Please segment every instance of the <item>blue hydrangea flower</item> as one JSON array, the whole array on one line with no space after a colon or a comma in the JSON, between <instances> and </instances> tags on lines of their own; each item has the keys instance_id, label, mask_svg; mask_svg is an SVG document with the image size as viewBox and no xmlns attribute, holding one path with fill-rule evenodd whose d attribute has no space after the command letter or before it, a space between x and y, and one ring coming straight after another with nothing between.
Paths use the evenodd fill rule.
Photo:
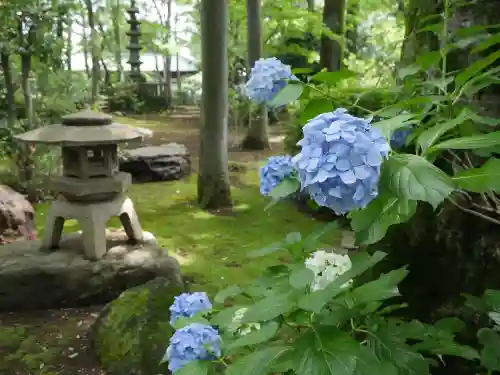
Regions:
<instances>
[{"instance_id":1,"label":"blue hydrangea flower","mask_svg":"<svg viewBox=\"0 0 500 375\"><path fill-rule=\"evenodd\" d=\"M174 301L170 308L170 323L173 324L178 318L183 317L189 318L193 316L197 313L203 311L210 310L212 307L212 305L207 294L203 292L197 292L193 293L184 293L174 298Z\"/></svg>"},{"instance_id":2,"label":"blue hydrangea flower","mask_svg":"<svg viewBox=\"0 0 500 375\"><path fill-rule=\"evenodd\" d=\"M168 361L168 369L173 373L181 369L189 362L199 360L215 360L221 356L221 339L217 330L208 325L197 323L192 323L176 331L170 339L169 344L164 357L164 360Z\"/></svg>"},{"instance_id":3,"label":"blue hydrangea flower","mask_svg":"<svg viewBox=\"0 0 500 375\"><path fill-rule=\"evenodd\" d=\"M262 104L270 102L277 93L286 86L289 80L297 80L297 78L292 74L291 67L282 63L281 61L274 57L270 58L261 58L257 60L251 70L249 78L244 87L244 93L249 99L257 103Z\"/></svg>"},{"instance_id":4,"label":"blue hydrangea flower","mask_svg":"<svg viewBox=\"0 0 500 375\"><path fill-rule=\"evenodd\" d=\"M398 149L404 147L406 144L406 140L412 130L412 127L408 126L409 127L405 127L397 129L393 132L390 140L390 144L393 149Z\"/></svg>"},{"instance_id":5,"label":"blue hydrangea flower","mask_svg":"<svg viewBox=\"0 0 500 375\"><path fill-rule=\"evenodd\" d=\"M303 139L296 143L301 146L301 152L292 159L297 168L302 188L307 190L313 200L320 206L328 207L338 214L344 214L351 210L364 207L378 195L378 185L382 161L389 155L390 147L387 141L377 129L371 127L369 120L358 118L347 113L346 109L340 108L332 112L319 115L308 122L303 129Z\"/></svg>"},{"instance_id":6,"label":"blue hydrangea flower","mask_svg":"<svg viewBox=\"0 0 500 375\"><path fill-rule=\"evenodd\" d=\"M266 197L276 185L277 186L283 179L292 175L295 171L295 167L290 156L284 155L286 156L275 156L269 157L265 165L261 167L259 172L260 178L260 193Z\"/></svg>"}]
</instances>

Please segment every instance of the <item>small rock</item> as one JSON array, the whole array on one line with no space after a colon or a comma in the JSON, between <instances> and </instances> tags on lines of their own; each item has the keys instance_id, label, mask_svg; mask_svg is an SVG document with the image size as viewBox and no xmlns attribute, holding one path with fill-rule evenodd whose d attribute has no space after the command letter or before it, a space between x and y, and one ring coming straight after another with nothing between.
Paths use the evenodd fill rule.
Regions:
<instances>
[{"instance_id":1,"label":"small rock","mask_svg":"<svg viewBox=\"0 0 500 375\"><path fill-rule=\"evenodd\" d=\"M36 239L36 235L34 217L35 212L32 206L29 202L23 195L4 185L0 185L0 244L9 243L15 241L27 239L29 240Z\"/></svg>"}]
</instances>

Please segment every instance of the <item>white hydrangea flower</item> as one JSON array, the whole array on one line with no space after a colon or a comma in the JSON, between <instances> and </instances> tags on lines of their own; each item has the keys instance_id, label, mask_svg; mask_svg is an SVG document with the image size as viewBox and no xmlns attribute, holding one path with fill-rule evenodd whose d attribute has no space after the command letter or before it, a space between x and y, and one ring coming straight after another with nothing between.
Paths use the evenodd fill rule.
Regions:
<instances>
[{"instance_id":1,"label":"white hydrangea flower","mask_svg":"<svg viewBox=\"0 0 500 375\"><path fill-rule=\"evenodd\" d=\"M326 251L324 250L319 250L310 255L312 256L305 261L305 266L314 273L314 280L311 286L312 290L315 291L324 289L340 275L351 269L352 265L351 261L348 255L344 255ZM352 279L341 286L344 288L352 284Z\"/></svg>"},{"instance_id":2,"label":"white hydrangea flower","mask_svg":"<svg viewBox=\"0 0 500 375\"><path fill-rule=\"evenodd\" d=\"M254 323L242 324L242 320L245 313L248 309L246 308L242 308L235 311L231 324L228 328L228 331L234 334L243 336L255 330L259 330L262 326L258 323Z\"/></svg>"}]
</instances>

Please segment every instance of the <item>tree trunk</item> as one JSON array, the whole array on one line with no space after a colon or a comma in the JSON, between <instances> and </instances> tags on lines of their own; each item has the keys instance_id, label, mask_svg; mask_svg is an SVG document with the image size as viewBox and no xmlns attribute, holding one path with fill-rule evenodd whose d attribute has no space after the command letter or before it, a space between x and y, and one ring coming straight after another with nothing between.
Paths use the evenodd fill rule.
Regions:
<instances>
[{"instance_id":1,"label":"tree trunk","mask_svg":"<svg viewBox=\"0 0 500 375\"><path fill-rule=\"evenodd\" d=\"M310 12L314 12L315 10L315 0L307 0L308 9Z\"/></svg>"},{"instance_id":2,"label":"tree trunk","mask_svg":"<svg viewBox=\"0 0 500 375\"><path fill-rule=\"evenodd\" d=\"M202 208L209 209L215 209L232 206L229 181L227 148L228 140L227 118L228 114L228 79L227 41L228 7L227 0L202 0L201 4L202 68L202 109L200 136L200 149L198 183L198 201Z\"/></svg>"},{"instance_id":3,"label":"tree trunk","mask_svg":"<svg viewBox=\"0 0 500 375\"><path fill-rule=\"evenodd\" d=\"M168 106L171 107L172 103L172 88L171 59L172 59L171 55L171 51L169 51L165 57L164 62L164 70L165 78L164 76L166 87L166 94L168 102ZM167 34L166 38L168 44L170 41L171 32L172 16L172 0L167 0L167 17L165 26L167 29Z\"/></svg>"},{"instance_id":4,"label":"tree trunk","mask_svg":"<svg viewBox=\"0 0 500 375\"><path fill-rule=\"evenodd\" d=\"M323 12L323 24L335 34L343 41L344 39L345 18L346 0L325 0ZM331 39L325 34L321 37L320 60L320 64L321 68L331 72L341 70L343 63L343 42Z\"/></svg>"},{"instance_id":5,"label":"tree trunk","mask_svg":"<svg viewBox=\"0 0 500 375\"><path fill-rule=\"evenodd\" d=\"M73 22L71 18L69 18L67 26L67 32L66 53L66 62L68 71L72 72L72 61L71 63L72 57L72 50L73 52L72 43L72 24Z\"/></svg>"},{"instance_id":6,"label":"tree trunk","mask_svg":"<svg viewBox=\"0 0 500 375\"><path fill-rule=\"evenodd\" d=\"M90 29L91 37L91 47L92 69L92 78L91 101L91 105L94 106L97 104L99 97L100 69L100 55L99 36L96 27L95 16L93 8L92 0L85 0L86 7L87 11L88 25Z\"/></svg>"},{"instance_id":7,"label":"tree trunk","mask_svg":"<svg viewBox=\"0 0 500 375\"><path fill-rule=\"evenodd\" d=\"M261 7L260 0L247 0L247 7L248 63L249 67L248 71L261 56L263 47L262 42ZM257 113L250 113L249 118L249 128L248 133L242 143L242 149L261 150L269 148L268 129L268 116L267 109L264 105L260 105Z\"/></svg>"},{"instance_id":8,"label":"tree trunk","mask_svg":"<svg viewBox=\"0 0 500 375\"><path fill-rule=\"evenodd\" d=\"M87 18L87 17L84 11L81 15L82 19L82 45L83 53L85 68L86 73L89 78L91 77L90 67L88 62L89 52L89 44L87 30L88 25Z\"/></svg>"},{"instance_id":9,"label":"tree trunk","mask_svg":"<svg viewBox=\"0 0 500 375\"><path fill-rule=\"evenodd\" d=\"M346 36L345 40L346 46L346 50L351 54L356 55L358 51L358 30L360 7L360 0L355 0L347 2L346 30Z\"/></svg>"},{"instance_id":10,"label":"tree trunk","mask_svg":"<svg viewBox=\"0 0 500 375\"><path fill-rule=\"evenodd\" d=\"M7 110L7 124L11 130L14 126L17 118L17 114L15 100L15 89L11 63L10 59L10 55L8 51L2 48L0 52L0 63L3 73L4 79L4 83L6 88Z\"/></svg>"},{"instance_id":11,"label":"tree trunk","mask_svg":"<svg viewBox=\"0 0 500 375\"><path fill-rule=\"evenodd\" d=\"M121 16L121 11L122 11L121 7L120 0L116 0L116 2L112 8L112 20L114 40L115 61L117 69L116 73L118 82L122 82L123 78L122 51L121 40L121 22L120 24Z\"/></svg>"}]
</instances>

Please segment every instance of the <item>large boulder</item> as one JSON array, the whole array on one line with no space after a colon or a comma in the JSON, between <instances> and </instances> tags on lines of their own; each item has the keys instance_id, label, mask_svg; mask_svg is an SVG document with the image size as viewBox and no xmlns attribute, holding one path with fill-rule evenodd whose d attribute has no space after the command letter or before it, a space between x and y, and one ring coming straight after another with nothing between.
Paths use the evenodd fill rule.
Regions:
<instances>
[{"instance_id":1,"label":"large boulder","mask_svg":"<svg viewBox=\"0 0 500 375\"><path fill-rule=\"evenodd\" d=\"M120 170L131 174L133 178L136 182L164 181L178 180L188 175L191 170L191 164L189 152L185 146L177 143L170 143L158 146L150 146L124 150L120 155Z\"/></svg>"},{"instance_id":2,"label":"large boulder","mask_svg":"<svg viewBox=\"0 0 500 375\"><path fill-rule=\"evenodd\" d=\"M60 249L48 253L40 251L40 241L28 241L11 243L0 247L0 311L10 311L72 307L106 303L118 297L123 291L135 286L143 284L157 277L165 277L174 285L182 286L183 282L178 262L168 255L167 251L158 247L152 239L146 243L134 244L127 243L124 231L108 232L108 251L105 257L97 261L85 259L79 234L68 235L62 239Z\"/></svg>"},{"instance_id":3,"label":"large boulder","mask_svg":"<svg viewBox=\"0 0 500 375\"><path fill-rule=\"evenodd\" d=\"M174 331L169 322L169 307L173 303L174 297L184 291L179 285L172 284L168 279L158 278L145 284L126 291L105 307L93 327L92 336L92 345L100 361L102 367L108 375L121 375L125 374L146 375L168 374L167 363L159 364L163 357L170 338Z\"/></svg>"},{"instance_id":4,"label":"large boulder","mask_svg":"<svg viewBox=\"0 0 500 375\"><path fill-rule=\"evenodd\" d=\"M9 243L15 241L27 239L35 239L36 237L34 217L35 212L31 204L23 195L4 185L0 185L0 244Z\"/></svg>"}]
</instances>

